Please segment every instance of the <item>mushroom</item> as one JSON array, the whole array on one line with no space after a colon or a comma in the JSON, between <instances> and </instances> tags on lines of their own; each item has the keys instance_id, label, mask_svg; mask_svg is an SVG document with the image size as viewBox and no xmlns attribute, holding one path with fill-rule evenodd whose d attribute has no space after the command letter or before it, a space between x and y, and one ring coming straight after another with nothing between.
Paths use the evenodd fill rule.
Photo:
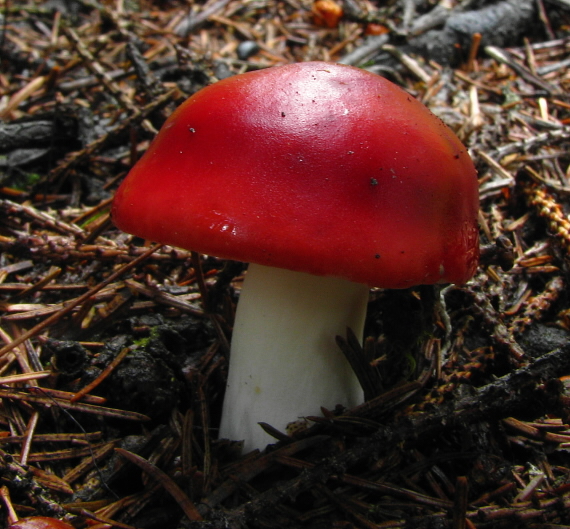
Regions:
<instances>
[{"instance_id":1,"label":"mushroom","mask_svg":"<svg viewBox=\"0 0 570 529\"><path fill-rule=\"evenodd\" d=\"M22 518L12 523L9 527L9 529L75 529L72 525L67 522L55 518L40 516L33 516L35 517Z\"/></svg>"},{"instance_id":2,"label":"mushroom","mask_svg":"<svg viewBox=\"0 0 570 529\"><path fill-rule=\"evenodd\" d=\"M362 392L353 373L335 343L335 336L346 332L347 326L362 337L369 287L405 288L420 284L463 283L473 275L478 261L478 200L476 172L467 151L450 129L412 96L386 79L358 68L325 62L308 62L269 68L224 79L194 94L171 115L140 161L134 166L117 192L111 215L118 228L152 240L224 258L251 262L242 288L233 331L228 379L219 436L245 440L244 449L262 448L272 439L256 423L266 422L281 430L297 418L317 414L321 407L352 406L362 402Z\"/></svg>"}]
</instances>

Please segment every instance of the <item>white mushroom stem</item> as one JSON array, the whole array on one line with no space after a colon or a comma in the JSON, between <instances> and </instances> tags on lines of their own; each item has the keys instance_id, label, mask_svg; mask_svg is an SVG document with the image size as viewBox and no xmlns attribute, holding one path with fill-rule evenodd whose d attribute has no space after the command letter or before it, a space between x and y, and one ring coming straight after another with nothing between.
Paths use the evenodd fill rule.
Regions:
<instances>
[{"instance_id":1,"label":"white mushroom stem","mask_svg":"<svg viewBox=\"0 0 570 529\"><path fill-rule=\"evenodd\" d=\"M258 423L265 422L284 432L288 424L308 415L321 415L321 406L331 409L340 404L349 407L362 403L363 394L357 379L335 341L335 335L345 335L349 326L357 336L362 336L368 298L368 286L337 278L319 277L303 273L251 264L242 289L236 315L232 341L228 379L220 429L220 437L244 441L244 452L262 448L275 440L261 429Z\"/></svg>"}]
</instances>

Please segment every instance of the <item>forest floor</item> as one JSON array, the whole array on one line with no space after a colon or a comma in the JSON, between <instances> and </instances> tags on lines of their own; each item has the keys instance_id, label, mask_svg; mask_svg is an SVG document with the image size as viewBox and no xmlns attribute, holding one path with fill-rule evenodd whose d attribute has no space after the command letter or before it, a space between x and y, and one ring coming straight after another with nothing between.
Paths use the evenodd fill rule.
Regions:
<instances>
[{"instance_id":1,"label":"forest floor","mask_svg":"<svg viewBox=\"0 0 570 529\"><path fill-rule=\"evenodd\" d=\"M570 266L570 3L566 0L498 1L408 1L210 0L205 3L133 0L2 0L0 11L0 472L3 499L21 518L38 514L64 518L81 527L162 528L517 528L549 529L570 527ZM290 439L276 431L276 445L240 457L240 443L217 439L233 318L246 266L138 239L114 228L108 215L114 191L169 115L183 101L197 90L233 74L306 60L330 60L367 68L401 85L447 123L468 148L479 173L481 261L475 277L463 286L423 287L398 291L372 289L363 348L350 337L338 339L346 352L374 366L380 381L378 393L361 409L327 411Z\"/></svg>"}]
</instances>

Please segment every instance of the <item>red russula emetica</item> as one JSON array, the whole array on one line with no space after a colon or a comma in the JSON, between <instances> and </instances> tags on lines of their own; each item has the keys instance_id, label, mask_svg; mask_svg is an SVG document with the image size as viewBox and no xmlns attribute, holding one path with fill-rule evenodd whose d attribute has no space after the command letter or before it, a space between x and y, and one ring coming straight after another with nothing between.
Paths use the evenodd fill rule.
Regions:
<instances>
[{"instance_id":1,"label":"red russula emetica","mask_svg":"<svg viewBox=\"0 0 570 529\"><path fill-rule=\"evenodd\" d=\"M340 277L374 286L397 288L441 282L463 282L472 276L477 262L477 189L475 171L467 151L448 127L411 96L382 77L353 67L313 62L271 68L225 79L193 95L172 114L140 162L132 170L116 195L112 217L119 228L150 239L220 257L328 276Z\"/></svg>"},{"instance_id":2,"label":"red russula emetica","mask_svg":"<svg viewBox=\"0 0 570 529\"><path fill-rule=\"evenodd\" d=\"M9 527L9 529L75 529L72 525L67 522L57 519L49 517L37 516L32 517L23 518L12 523Z\"/></svg>"},{"instance_id":3,"label":"red russula emetica","mask_svg":"<svg viewBox=\"0 0 570 529\"><path fill-rule=\"evenodd\" d=\"M367 296L367 286L403 288L421 284L463 283L474 274L478 260L478 189L475 169L466 149L446 125L404 90L376 75L357 68L325 62L309 62L276 67L224 79L194 94L171 115L141 160L133 168L117 192L112 211L113 220L120 229L156 241L221 257L264 265L250 268L239 303L233 338L229 379L221 435L237 438L249 437L252 429L260 431L246 447L260 446L271 439L254 424L262 420L280 428L298 416L317 414L320 406L353 405L362 397L334 342L334 334L344 334L347 325L361 333ZM321 330L319 310L331 311L344 304L343 314L326 316L330 322ZM299 371L290 368L295 356L311 358ZM289 320L299 318L310 321L304 328L289 327ZM286 335L298 337L282 347L275 344ZM261 368L264 376L273 368L270 384L254 372ZM262 348L253 360L243 358L255 347ZM266 320L275 311L284 311L273 324ZM272 289L281 290L280 296L294 296L290 306ZM276 355L284 365L268 366ZM323 349L313 354L307 350L314 347ZM258 321L252 328L248 318ZM271 309L260 304L275 303Z\"/></svg>"}]
</instances>

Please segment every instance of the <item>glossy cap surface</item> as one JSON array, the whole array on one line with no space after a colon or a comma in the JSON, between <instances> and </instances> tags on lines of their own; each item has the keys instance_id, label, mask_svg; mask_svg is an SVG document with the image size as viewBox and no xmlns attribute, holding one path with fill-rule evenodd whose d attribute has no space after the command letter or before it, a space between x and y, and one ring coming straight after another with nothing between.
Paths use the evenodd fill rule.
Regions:
<instances>
[{"instance_id":1,"label":"glossy cap surface","mask_svg":"<svg viewBox=\"0 0 570 529\"><path fill-rule=\"evenodd\" d=\"M72 525L64 521L53 518L40 516L35 516L21 519L10 525L10 529L75 529Z\"/></svg>"},{"instance_id":2,"label":"glossy cap surface","mask_svg":"<svg viewBox=\"0 0 570 529\"><path fill-rule=\"evenodd\" d=\"M112 211L113 222L122 230L155 241L221 257L328 276L340 277L374 286L397 288L441 282L463 283L473 275L478 262L478 186L475 168L464 146L441 120L399 87L376 75L353 67L323 62L307 62L271 68L224 79L194 94L171 115L141 160L135 165L117 192Z\"/></svg>"}]
</instances>

